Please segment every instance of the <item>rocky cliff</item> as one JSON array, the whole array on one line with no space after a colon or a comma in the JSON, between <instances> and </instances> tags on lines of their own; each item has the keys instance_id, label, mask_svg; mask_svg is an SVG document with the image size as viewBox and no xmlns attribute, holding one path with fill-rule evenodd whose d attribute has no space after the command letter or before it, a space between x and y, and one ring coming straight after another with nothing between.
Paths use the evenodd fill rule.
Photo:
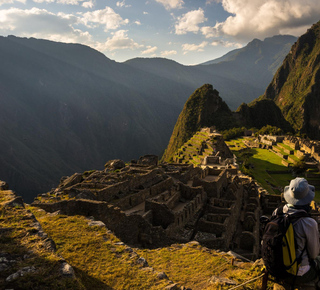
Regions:
<instances>
[{"instance_id":1,"label":"rocky cliff","mask_svg":"<svg viewBox=\"0 0 320 290\"><path fill-rule=\"evenodd\" d=\"M272 99L280 108L287 121L291 124L294 129L302 133L306 133L311 139L319 139L320 137L320 47L320 21L311 27L304 35L302 35L294 45L268 87L263 97L268 99Z\"/></svg>"}]
</instances>

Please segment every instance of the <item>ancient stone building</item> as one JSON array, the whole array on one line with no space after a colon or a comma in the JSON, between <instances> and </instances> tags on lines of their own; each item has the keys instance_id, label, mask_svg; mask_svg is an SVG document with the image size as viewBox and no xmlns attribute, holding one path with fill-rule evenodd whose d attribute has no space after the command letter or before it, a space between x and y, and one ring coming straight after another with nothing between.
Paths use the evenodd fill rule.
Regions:
<instances>
[{"instance_id":1,"label":"ancient stone building","mask_svg":"<svg viewBox=\"0 0 320 290\"><path fill-rule=\"evenodd\" d=\"M201 168L186 164L157 164L157 158L150 156L143 158L143 162L132 161L129 165L116 159L107 163L105 170L77 173L70 177L62 178L59 186L50 192L38 196L32 204L51 212L60 210L63 214L92 216L96 219L104 222L108 228L126 243L140 245L148 247L156 247L176 242L187 242L191 240L196 240L209 247L237 251L250 258L258 257L259 249L259 223L260 205L259 194L253 181L247 177L240 178L234 168L223 167L219 169L207 167Z\"/></svg>"}]
</instances>

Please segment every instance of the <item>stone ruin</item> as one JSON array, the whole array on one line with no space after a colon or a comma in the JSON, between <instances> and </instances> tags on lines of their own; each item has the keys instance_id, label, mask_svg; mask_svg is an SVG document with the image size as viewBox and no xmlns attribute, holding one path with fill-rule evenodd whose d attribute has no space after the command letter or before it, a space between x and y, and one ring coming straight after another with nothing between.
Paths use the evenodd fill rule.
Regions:
<instances>
[{"instance_id":1,"label":"stone ruin","mask_svg":"<svg viewBox=\"0 0 320 290\"><path fill-rule=\"evenodd\" d=\"M194 240L210 248L225 250L232 250L252 260L259 256L259 216L268 212L270 204L275 207L251 178L247 176L242 176L232 168L219 169L207 167L201 168L186 164L159 164L156 156L149 155L127 164L120 160L113 160L108 162L103 171L89 171L62 178L58 187L47 193L39 195L32 204L49 212L59 211L63 214L90 216L105 223L108 229L112 230L123 242L132 245L152 248L169 245L176 242L187 242Z\"/></svg>"}]
</instances>

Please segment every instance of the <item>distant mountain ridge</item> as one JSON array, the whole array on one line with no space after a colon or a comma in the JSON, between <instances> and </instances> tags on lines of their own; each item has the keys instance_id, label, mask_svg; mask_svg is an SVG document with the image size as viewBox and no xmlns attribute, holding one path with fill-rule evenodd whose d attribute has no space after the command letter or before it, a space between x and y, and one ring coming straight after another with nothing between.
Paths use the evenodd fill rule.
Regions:
<instances>
[{"instance_id":1,"label":"distant mountain ridge","mask_svg":"<svg viewBox=\"0 0 320 290\"><path fill-rule=\"evenodd\" d=\"M249 51L251 55L250 57L255 56L258 62L263 59L270 58L269 62L271 63L270 67L279 67L282 61L285 57L290 49L292 45L297 39L296 37L289 35L277 35L275 36L266 38L262 41L258 39L254 39L246 46L242 48L233 50L229 52L221 57L201 64L204 65L209 65L227 61L235 61L247 58L243 56L247 56ZM261 57L257 57L258 54Z\"/></svg>"},{"instance_id":2,"label":"distant mountain ridge","mask_svg":"<svg viewBox=\"0 0 320 290\"><path fill-rule=\"evenodd\" d=\"M161 58L137 58L126 61L125 64L157 76L164 77L187 86L191 86L195 89L201 86L205 83L211 83L215 87L231 109L235 110L243 102L250 102L257 97L262 95L277 69L281 64L293 44L297 39L296 37L287 35L279 35L273 37L267 38L263 41L256 39L250 42L247 46L230 52L221 58L207 63L193 66L184 66L174 61Z\"/></svg>"},{"instance_id":3,"label":"distant mountain ridge","mask_svg":"<svg viewBox=\"0 0 320 290\"><path fill-rule=\"evenodd\" d=\"M150 153L161 155L169 139L176 120L188 97L197 88L206 83L212 83L215 88L221 87L221 94L226 102L233 108L246 101L250 101L262 93L266 87L257 86L258 80L251 80L259 75L254 71L250 73L245 67L240 68L250 79L244 81L228 73L228 67L211 65L185 66L166 59L134 59L121 64L111 60L101 53L84 45L60 43L32 38L0 37L0 97L2 112L0 116L0 177L8 182L12 188L22 194L28 203L36 194L49 190L57 184L61 176L92 169L101 168L107 160L118 158L128 160Z\"/></svg>"}]
</instances>

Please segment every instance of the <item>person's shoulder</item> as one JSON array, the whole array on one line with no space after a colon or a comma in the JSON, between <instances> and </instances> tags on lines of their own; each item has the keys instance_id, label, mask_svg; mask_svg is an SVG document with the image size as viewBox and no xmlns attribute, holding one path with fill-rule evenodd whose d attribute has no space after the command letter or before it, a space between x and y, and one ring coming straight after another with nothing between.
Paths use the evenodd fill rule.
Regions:
<instances>
[{"instance_id":1,"label":"person's shoulder","mask_svg":"<svg viewBox=\"0 0 320 290\"><path fill-rule=\"evenodd\" d=\"M301 218L297 221L303 224L307 224L313 226L318 226L318 224L314 218L310 217L303 217Z\"/></svg>"}]
</instances>

